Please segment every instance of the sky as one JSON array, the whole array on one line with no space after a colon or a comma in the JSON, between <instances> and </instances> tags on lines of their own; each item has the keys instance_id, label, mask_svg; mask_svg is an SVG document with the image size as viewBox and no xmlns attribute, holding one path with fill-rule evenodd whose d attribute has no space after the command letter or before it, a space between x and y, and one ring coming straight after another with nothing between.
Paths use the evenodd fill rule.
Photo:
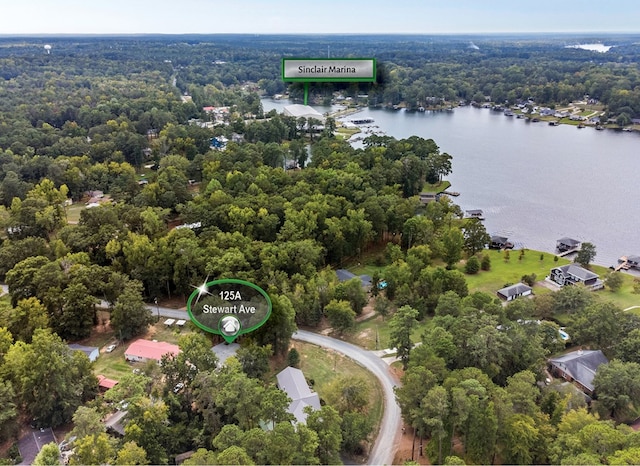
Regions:
<instances>
[{"instance_id":1,"label":"sky","mask_svg":"<svg viewBox=\"0 0 640 466\"><path fill-rule=\"evenodd\" d=\"M287 34L308 33L433 34L456 33L555 32L640 32L640 0L634 0L365 0L82 0L0 0L0 35L45 34L174 34L193 33L204 34L227 33Z\"/></svg>"}]
</instances>

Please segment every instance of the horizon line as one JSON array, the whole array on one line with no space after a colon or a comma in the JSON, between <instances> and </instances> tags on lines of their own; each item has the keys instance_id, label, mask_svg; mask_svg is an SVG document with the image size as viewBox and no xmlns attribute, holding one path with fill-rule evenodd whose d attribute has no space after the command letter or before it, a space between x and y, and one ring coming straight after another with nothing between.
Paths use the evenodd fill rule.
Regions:
<instances>
[{"instance_id":1,"label":"horizon line","mask_svg":"<svg viewBox=\"0 0 640 466\"><path fill-rule=\"evenodd\" d=\"M118 36L288 36L364 36L431 36L454 35L518 35L533 34L538 35L561 34L579 34L640 35L640 31L613 31L585 30L583 31L469 31L447 32L173 32L169 33L165 32L102 32L98 33L72 32L57 33L51 32L5 33L0 33L0 38L23 37L70 37L87 36L91 37Z\"/></svg>"}]
</instances>

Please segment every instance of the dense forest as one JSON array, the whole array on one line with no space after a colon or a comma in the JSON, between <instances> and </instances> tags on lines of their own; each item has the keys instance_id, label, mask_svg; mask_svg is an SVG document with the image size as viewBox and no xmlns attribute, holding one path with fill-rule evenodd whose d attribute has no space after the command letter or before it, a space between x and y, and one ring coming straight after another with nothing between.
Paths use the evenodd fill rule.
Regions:
<instances>
[{"instance_id":1,"label":"dense forest","mask_svg":"<svg viewBox=\"0 0 640 466\"><path fill-rule=\"evenodd\" d=\"M286 410L288 398L267 379L270 356L289 357L289 340L296 327L328 323L338 334L350 332L369 298L358 279L340 283L333 269L370 253L386 269L373 275L371 292L377 313L388 318L392 339L405 373L397 395L406 422L420 437L429 438L428 453L433 462L610 464L640 460L640 437L622 423L633 418L640 398L640 319L575 287L504 306L492 295L469 289L465 276L491 268L492 257L483 250L490 239L480 221L467 219L447 196L423 206L418 196L425 183L436 183L451 173L451 158L432 139L370 136L359 150L333 135L329 119L321 132L309 131L312 123L273 113L263 115L257 91L283 92L278 72L282 55L323 55L329 42L332 55L376 57L381 64L380 83L369 87L346 86L346 93L368 92L370 103L420 102L432 96L450 101L486 96L498 101L532 97L542 103L559 104L588 95L606 104L611 115L640 116L638 48L630 37L615 37L617 47L603 55L562 47L566 38L399 37L379 38L200 37L0 39L0 221L5 233L0 249L0 275L11 295L0 306L0 436L10 439L24 416L53 427L74 421L75 464L164 464L186 450L198 449L190 464L326 464L340 461L340 453L360 452L371 438L362 397L348 396L365 391L358 380L341 380L330 402L294 429ZM100 299L108 303L112 329L124 342L144 333L153 320L145 301L186 295L206 277L247 279L268 291L274 306L267 324L244 340L237 360L218 370L207 338L196 333L180 339L181 354L126 378L103 397L95 398L98 383L86 358L63 344L88 337L101 322L95 307ZM614 361L595 378L598 400L588 408L583 396L565 386L545 385L545 359L563 349L554 316L569 313L574 343L604 350ZM124 404L131 407L123 440L107 435L100 420L106 412ZM213 122L204 106L229 107L225 120ZM420 345L414 347L410 332L418 322L428 322ZM99 207L84 208L97 191L102 193ZM335 89L326 85L312 88L319 98ZM223 151L212 144L212 137L229 139ZM262 421L272 421L271 431L259 428ZM284 170L292 159L300 168Z\"/></svg>"}]
</instances>

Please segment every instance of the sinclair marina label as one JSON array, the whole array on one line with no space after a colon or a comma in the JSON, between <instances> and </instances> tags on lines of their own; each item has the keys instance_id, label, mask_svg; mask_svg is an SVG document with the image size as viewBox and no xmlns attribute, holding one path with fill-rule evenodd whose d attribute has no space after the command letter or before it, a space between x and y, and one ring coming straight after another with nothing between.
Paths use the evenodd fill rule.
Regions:
<instances>
[{"instance_id":1,"label":"sinclair marina label","mask_svg":"<svg viewBox=\"0 0 640 466\"><path fill-rule=\"evenodd\" d=\"M196 289L190 296L187 303L187 310L192 321L203 330L220 335L229 343L235 340L238 336L252 331L263 325L269 318L272 308L272 303L266 292L256 285L246 281L234 279L223 279L205 283Z\"/></svg>"},{"instance_id":2,"label":"sinclair marina label","mask_svg":"<svg viewBox=\"0 0 640 466\"><path fill-rule=\"evenodd\" d=\"M282 80L288 82L375 82L376 78L376 61L372 58L330 58L326 59L308 58L282 58Z\"/></svg>"}]
</instances>

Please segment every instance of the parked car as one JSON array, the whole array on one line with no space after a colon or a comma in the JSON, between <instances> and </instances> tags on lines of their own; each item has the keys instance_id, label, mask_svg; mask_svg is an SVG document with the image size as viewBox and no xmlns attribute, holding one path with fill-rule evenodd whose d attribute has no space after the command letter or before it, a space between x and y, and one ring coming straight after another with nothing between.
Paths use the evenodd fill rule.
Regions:
<instances>
[{"instance_id":1,"label":"parked car","mask_svg":"<svg viewBox=\"0 0 640 466\"><path fill-rule=\"evenodd\" d=\"M108 346L107 346L105 350L108 353L112 352L117 346L117 344L112 344Z\"/></svg>"}]
</instances>

